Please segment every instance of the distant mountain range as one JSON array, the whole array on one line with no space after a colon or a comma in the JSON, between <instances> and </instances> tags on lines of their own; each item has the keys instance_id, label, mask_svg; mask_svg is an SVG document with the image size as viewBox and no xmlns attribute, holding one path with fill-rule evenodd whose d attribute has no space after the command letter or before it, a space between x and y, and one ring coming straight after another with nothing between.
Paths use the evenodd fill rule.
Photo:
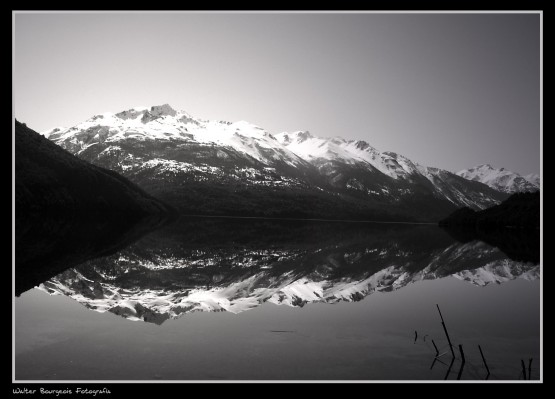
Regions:
<instances>
[{"instance_id":1,"label":"distant mountain range","mask_svg":"<svg viewBox=\"0 0 555 399\"><path fill-rule=\"evenodd\" d=\"M244 121L234 122L201 120L167 105L148 107L139 107L116 113L97 115L72 127L52 129L43 133L45 137L84 160L122 174L152 195L178 208L181 213L191 214L307 218L424 221L438 221L458 208L466 206L478 210L497 204L509 195L477 181L473 181L448 171L418 164L399 154L379 151L364 141L339 138L320 138L306 131L272 134L259 127Z\"/></svg>"},{"instance_id":2,"label":"distant mountain range","mask_svg":"<svg viewBox=\"0 0 555 399\"><path fill-rule=\"evenodd\" d=\"M522 176L516 173L509 171L504 168L496 169L489 164L485 164L457 172L457 175L473 181L478 181L487 185L496 190L510 194L518 192L532 192L540 189L540 177L535 174L530 174L526 176Z\"/></svg>"}]
</instances>

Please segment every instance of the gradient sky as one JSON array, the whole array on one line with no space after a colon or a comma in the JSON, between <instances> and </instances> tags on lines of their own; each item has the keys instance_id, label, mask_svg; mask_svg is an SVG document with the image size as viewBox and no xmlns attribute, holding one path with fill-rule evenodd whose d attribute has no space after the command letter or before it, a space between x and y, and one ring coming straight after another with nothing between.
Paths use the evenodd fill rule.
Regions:
<instances>
[{"instance_id":1,"label":"gradient sky","mask_svg":"<svg viewBox=\"0 0 555 399\"><path fill-rule=\"evenodd\" d=\"M540 14L396 14L204 13L88 13L15 13L14 87L15 117L39 132L57 126L71 126L100 113L121 111L136 106L148 106L166 103L200 118L233 121L246 120L274 133L307 129L318 136L365 140L380 151L394 151L422 164L455 171L485 163L524 174L540 172Z\"/></svg>"}]
</instances>

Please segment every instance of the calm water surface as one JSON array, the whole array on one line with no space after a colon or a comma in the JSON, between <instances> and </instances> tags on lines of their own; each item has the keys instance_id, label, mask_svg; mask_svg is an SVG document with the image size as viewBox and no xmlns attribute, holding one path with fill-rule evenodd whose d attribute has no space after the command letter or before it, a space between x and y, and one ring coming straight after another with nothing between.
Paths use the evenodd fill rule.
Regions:
<instances>
[{"instance_id":1,"label":"calm water surface","mask_svg":"<svg viewBox=\"0 0 555 399\"><path fill-rule=\"evenodd\" d=\"M522 380L521 358L527 364L532 357L531 379L538 379L540 363L540 268L537 262L521 258L513 259L497 248L478 240L457 241L436 226L408 226L335 223L255 221L210 219L181 219L110 255L76 264L15 298L15 380L433 380L484 379L487 373L477 347L481 345L491 373L489 380ZM436 305L440 306L457 355L450 370L451 357ZM462 344L466 360L462 373L458 344ZM432 338L442 354L436 362Z\"/></svg>"}]
</instances>

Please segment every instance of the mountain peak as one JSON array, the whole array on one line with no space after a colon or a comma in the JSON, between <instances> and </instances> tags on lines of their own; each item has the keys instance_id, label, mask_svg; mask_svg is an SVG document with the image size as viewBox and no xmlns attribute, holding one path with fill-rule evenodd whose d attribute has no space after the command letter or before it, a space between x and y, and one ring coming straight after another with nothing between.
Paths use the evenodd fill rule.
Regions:
<instances>
[{"instance_id":1,"label":"mountain peak","mask_svg":"<svg viewBox=\"0 0 555 399\"><path fill-rule=\"evenodd\" d=\"M529 180L524 177L505 168L495 168L489 164L484 164L468 169L462 170L456 173L458 175L469 180L478 181L487 185L496 190L507 193L534 191L539 188L539 183L535 180L533 178Z\"/></svg>"},{"instance_id":2,"label":"mountain peak","mask_svg":"<svg viewBox=\"0 0 555 399\"><path fill-rule=\"evenodd\" d=\"M170 105L166 103L166 104L156 106L152 106L150 109L150 113L155 116L175 116L178 112L170 106Z\"/></svg>"},{"instance_id":3,"label":"mountain peak","mask_svg":"<svg viewBox=\"0 0 555 399\"><path fill-rule=\"evenodd\" d=\"M301 142L305 141L308 139L314 138L314 136L308 131L300 131L298 132L297 133L298 141Z\"/></svg>"},{"instance_id":4,"label":"mountain peak","mask_svg":"<svg viewBox=\"0 0 555 399\"><path fill-rule=\"evenodd\" d=\"M137 117L138 115L143 114L147 111L148 111L148 107L133 107L133 108L119 112L119 113L115 114L116 117L122 119L133 119Z\"/></svg>"},{"instance_id":5,"label":"mountain peak","mask_svg":"<svg viewBox=\"0 0 555 399\"><path fill-rule=\"evenodd\" d=\"M358 140L354 142L354 143L357 149L362 150L364 150L370 147L369 143L365 142L367 141L359 140Z\"/></svg>"}]
</instances>

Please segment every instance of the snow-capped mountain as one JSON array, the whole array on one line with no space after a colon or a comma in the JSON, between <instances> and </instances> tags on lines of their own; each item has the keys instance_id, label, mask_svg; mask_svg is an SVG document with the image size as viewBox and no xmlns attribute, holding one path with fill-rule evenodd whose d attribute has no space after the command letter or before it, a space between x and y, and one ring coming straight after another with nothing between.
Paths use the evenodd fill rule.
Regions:
<instances>
[{"instance_id":1,"label":"snow-capped mountain","mask_svg":"<svg viewBox=\"0 0 555 399\"><path fill-rule=\"evenodd\" d=\"M540 187L539 175L532 174L524 177L514 172L509 171L504 168L497 169L489 164L484 164L472 168L459 171L457 175L473 181L479 181L498 191L511 194L516 192L537 191Z\"/></svg>"},{"instance_id":2,"label":"snow-capped mountain","mask_svg":"<svg viewBox=\"0 0 555 399\"><path fill-rule=\"evenodd\" d=\"M447 171L416 164L399 154L379 151L363 141L338 138L319 138L305 131L273 135L262 128L244 121L232 122L202 120L166 105L149 107L137 107L122 112L97 115L71 128L55 128L43 133L48 138L81 158L124 175L155 196L179 208L183 213L255 216L324 217L388 220L439 220L461 206L482 209L498 203L507 196L478 182L467 180Z\"/></svg>"}]
</instances>

